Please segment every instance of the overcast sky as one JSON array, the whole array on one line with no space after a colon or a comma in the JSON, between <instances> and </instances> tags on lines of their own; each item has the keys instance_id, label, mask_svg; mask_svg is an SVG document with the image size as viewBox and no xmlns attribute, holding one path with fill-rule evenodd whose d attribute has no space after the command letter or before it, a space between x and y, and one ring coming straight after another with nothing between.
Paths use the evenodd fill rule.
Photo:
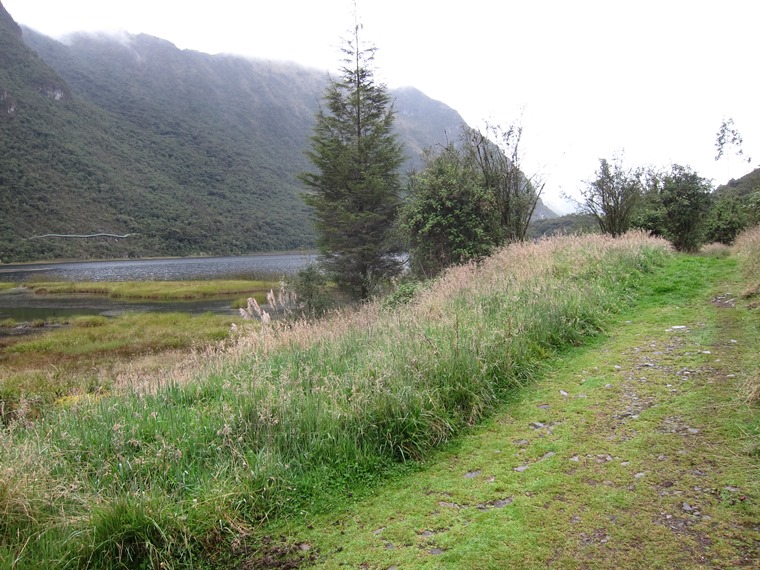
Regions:
<instances>
[{"instance_id":1,"label":"overcast sky","mask_svg":"<svg viewBox=\"0 0 760 570\"><path fill-rule=\"evenodd\" d=\"M757 29L760 5L756 0L685 1L669 0L524 0L517 2L509 0L356 0L365 38L377 46L377 77L391 87L411 85L456 109L470 125L480 127L487 121L505 126L520 119L523 126L523 166L528 174L539 173L546 178L545 202L559 210L561 192L574 194L583 181L592 179L600 158L623 150L627 165L688 165L717 184L747 173L760 162L760 90ZM16 21L55 38L80 29L145 33L169 40L180 48L292 61L334 73L339 66L339 45L354 21L352 0L0 0ZM744 139L744 153L754 158L750 165L735 157L715 162L715 135L723 119L731 117Z\"/></svg>"}]
</instances>

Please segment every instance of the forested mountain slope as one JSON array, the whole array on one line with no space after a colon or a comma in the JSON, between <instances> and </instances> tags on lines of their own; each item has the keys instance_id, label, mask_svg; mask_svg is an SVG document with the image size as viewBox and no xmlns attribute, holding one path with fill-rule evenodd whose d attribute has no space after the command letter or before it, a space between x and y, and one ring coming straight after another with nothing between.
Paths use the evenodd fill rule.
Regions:
<instances>
[{"instance_id":1,"label":"forested mountain slope","mask_svg":"<svg viewBox=\"0 0 760 570\"><path fill-rule=\"evenodd\" d=\"M307 209L299 195L305 190L296 175L311 167L305 155L322 94L329 81L329 73L292 64L181 50L168 41L145 35L114 36L83 34L72 36L63 43L17 25L0 4L0 234L0 262L36 259L215 254L233 254L313 247L315 237ZM404 169L419 168L422 149L456 136L463 121L458 112L411 87L393 91L397 129L409 157ZM33 237L48 234L130 234L127 238L70 239Z\"/></svg>"}]
</instances>

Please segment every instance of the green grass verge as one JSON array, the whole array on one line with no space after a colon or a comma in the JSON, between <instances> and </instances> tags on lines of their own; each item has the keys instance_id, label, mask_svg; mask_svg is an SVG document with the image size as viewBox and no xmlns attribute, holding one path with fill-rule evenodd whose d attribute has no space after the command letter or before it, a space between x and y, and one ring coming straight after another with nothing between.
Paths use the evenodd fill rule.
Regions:
<instances>
[{"instance_id":1,"label":"green grass verge","mask_svg":"<svg viewBox=\"0 0 760 570\"><path fill-rule=\"evenodd\" d=\"M404 307L391 311L376 304L323 321L269 326L239 338L238 345L219 357L202 356L191 361L195 375L122 396L106 397L50 412L35 421L5 428L13 433L0 450L0 467L13 466L4 486L6 517L0 536L7 554L32 562L55 555L68 562L105 567L152 565L192 567L237 556L234 547L266 520L328 510L344 501L347 489L360 489L397 471L400 464L413 465L486 418L538 376L555 353L585 342L607 327L612 315L630 304L645 275L666 261L670 255L662 242L637 236L616 240L595 237L565 238L507 248L481 265L456 268ZM22 545L19 536L35 537Z\"/></svg>"},{"instance_id":2,"label":"green grass verge","mask_svg":"<svg viewBox=\"0 0 760 570\"><path fill-rule=\"evenodd\" d=\"M485 424L432 457L419 472L398 478L379 492L359 494L328 514L310 512L270 527L251 541L250 563L255 566L274 553L302 568L641 568L754 567L759 561L757 546L760 536L760 413L744 395L743 385L757 380L760 315L737 297L744 286L738 276L736 260L678 256L650 276L634 308L620 315L605 337L553 360L547 374L535 384L514 392L509 402Z\"/></svg>"}]
</instances>

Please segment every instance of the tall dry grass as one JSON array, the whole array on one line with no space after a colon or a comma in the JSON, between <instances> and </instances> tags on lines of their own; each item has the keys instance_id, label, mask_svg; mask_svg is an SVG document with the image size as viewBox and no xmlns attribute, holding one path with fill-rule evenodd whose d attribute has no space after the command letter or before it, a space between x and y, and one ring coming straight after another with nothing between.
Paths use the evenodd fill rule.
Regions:
<instances>
[{"instance_id":1,"label":"tall dry grass","mask_svg":"<svg viewBox=\"0 0 760 570\"><path fill-rule=\"evenodd\" d=\"M760 225L753 228L745 231L738 236L733 247L736 254L740 261L745 276L749 285L744 294L746 298L760 294Z\"/></svg>"},{"instance_id":2,"label":"tall dry grass","mask_svg":"<svg viewBox=\"0 0 760 570\"><path fill-rule=\"evenodd\" d=\"M80 564L107 567L146 563L193 567L193 556L206 556L215 536L310 505L319 496L378 477L398 462L418 458L492 412L512 389L533 379L548 356L601 331L611 314L627 304L642 273L652 270L671 251L667 242L636 233L613 239L601 236L565 237L509 246L481 263L452 268L425 289L410 304L391 311L374 302L352 311L344 310L318 321L268 322L237 337L232 344L204 353L165 382L121 396L105 397L57 412L13 433L0 449L0 474L23 446L26 461L3 488L10 498L7 507L28 536L72 536L58 543L58 556ZM0 554L43 557L34 545L22 545L21 532L0 528ZM28 491L14 482L37 476L45 483ZM73 488L71 496L51 494L48 489Z\"/></svg>"},{"instance_id":3,"label":"tall dry grass","mask_svg":"<svg viewBox=\"0 0 760 570\"><path fill-rule=\"evenodd\" d=\"M733 247L736 254L739 259L745 279L747 283L743 296L750 300L749 307L755 311L760 310L760 301L756 299L760 293L760 226L756 226L744 232L738 236ZM760 369L756 362L748 367L748 379L745 384L744 391L748 402L755 405L760 403ZM755 320L755 329L760 335L760 325Z\"/></svg>"}]
</instances>

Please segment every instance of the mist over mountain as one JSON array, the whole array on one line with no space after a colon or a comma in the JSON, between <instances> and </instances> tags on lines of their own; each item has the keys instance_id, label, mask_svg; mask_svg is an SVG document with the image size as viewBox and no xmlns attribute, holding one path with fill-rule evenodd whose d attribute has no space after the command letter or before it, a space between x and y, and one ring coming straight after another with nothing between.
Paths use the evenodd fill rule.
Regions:
<instances>
[{"instance_id":1,"label":"mist over mountain","mask_svg":"<svg viewBox=\"0 0 760 570\"><path fill-rule=\"evenodd\" d=\"M168 41L146 35L77 34L60 42L25 28L20 28L0 5L0 259L4 261L40 259L248 253L313 247L315 237L297 174L312 167L303 152L308 148L316 113L329 78L326 72L291 64L180 50ZM463 121L458 112L412 88L391 91L397 115L396 128L409 156L406 169L419 168L422 149L441 143L458 131ZM95 234L131 234L127 239L28 239L45 234Z\"/></svg>"}]
</instances>

